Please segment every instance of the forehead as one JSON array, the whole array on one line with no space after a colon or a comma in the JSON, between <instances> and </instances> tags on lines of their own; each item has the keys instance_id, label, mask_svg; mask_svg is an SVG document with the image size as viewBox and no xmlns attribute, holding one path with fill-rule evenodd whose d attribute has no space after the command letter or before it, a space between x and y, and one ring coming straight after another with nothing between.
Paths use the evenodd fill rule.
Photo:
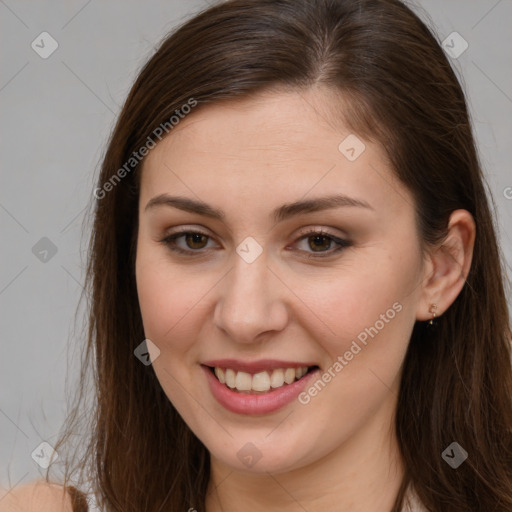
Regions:
<instances>
[{"instance_id":1,"label":"forehead","mask_svg":"<svg viewBox=\"0 0 512 512\"><path fill-rule=\"evenodd\" d=\"M253 96L236 99L225 100L197 107L174 128L160 148L175 149L180 145L193 146L194 153L215 152L219 158L234 156L251 160L257 157L265 159L293 158L295 154L301 157L308 156L313 160L318 160L321 152L325 151L327 144L336 152L339 143L349 132L339 117L334 114L337 106L333 104L336 99L332 92L326 89L300 91L278 90L260 92ZM320 146L318 138L329 138ZM337 103L341 103L341 98L338 94ZM154 159L154 155L147 159Z\"/></svg>"},{"instance_id":2,"label":"forehead","mask_svg":"<svg viewBox=\"0 0 512 512\"><path fill-rule=\"evenodd\" d=\"M341 99L319 89L307 91L272 91L248 98L225 101L199 107L179 123L148 155L143 165L141 197L178 190L187 195L194 194L203 199L210 198L219 204L229 202L230 198L245 199L260 206L273 198L296 200L308 194L312 195L336 192L363 197L369 202L393 204L407 193L392 172L383 149L377 144L366 141L351 132L333 112L339 111Z\"/></svg>"}]
</instances>

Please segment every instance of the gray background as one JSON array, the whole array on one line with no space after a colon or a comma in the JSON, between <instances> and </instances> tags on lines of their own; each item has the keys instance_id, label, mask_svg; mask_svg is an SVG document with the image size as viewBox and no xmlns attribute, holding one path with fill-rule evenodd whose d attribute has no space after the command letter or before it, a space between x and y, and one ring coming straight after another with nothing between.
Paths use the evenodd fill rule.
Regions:
<instances>
[{"instance_id":1,"label":"gray background","mask_svg":"<svg viewBox=\"0 0 512 512\"><path fill-rule=\"evenodd\" d=\"M0 40L1 62L0 85L0 153L1 157L0 220L2 237L0 275L1 348L0 365L0 486L24 484L44 473L30 455L42 441L53 444L65 414L65 393L67 362L81 341L80 330L73 332L73 319L82 287L86 236L81 240L82 223L108 136L137 71L152 53L154 45L176 24L208 5L205 0L112 1L86 0L38 1L0 0ZM419 2L433 22L442 41L455 30L468 42L468 49L452 62L467 91L483 165L496 205L503 251L509 268L512 261L512 187L512 121L512 0L428 0ZM47 60L40 57L30 45L45 30L58 42L58 48ZM68 387L72 385L77 371L76 366L69 366ZM58 251L53 254L42 238L47 237Z\"/></svg>"}]
</instances>

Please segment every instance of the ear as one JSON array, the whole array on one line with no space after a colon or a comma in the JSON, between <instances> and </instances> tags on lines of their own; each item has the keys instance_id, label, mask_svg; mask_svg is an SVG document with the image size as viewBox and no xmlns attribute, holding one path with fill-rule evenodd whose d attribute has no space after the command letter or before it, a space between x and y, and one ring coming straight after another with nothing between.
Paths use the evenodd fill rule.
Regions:
<instances>
[{"instance_id":1,"label":"ear","mask_svg":"<svg viewBox=\"0 0 512 512\"><path fill-rule=\"evenodd\" d=\"M416 318L421 321L430 320L432 316L431 305L436 304L435 312L437 317L445 312L455 300L463 287L470 269L472 259L476 229L474 220L471 214L465 210L456 210L450 215L447 234L441 245L433 248L429 251L423 281L421 298L417 307Z\"/></svg>"}]
</instances>

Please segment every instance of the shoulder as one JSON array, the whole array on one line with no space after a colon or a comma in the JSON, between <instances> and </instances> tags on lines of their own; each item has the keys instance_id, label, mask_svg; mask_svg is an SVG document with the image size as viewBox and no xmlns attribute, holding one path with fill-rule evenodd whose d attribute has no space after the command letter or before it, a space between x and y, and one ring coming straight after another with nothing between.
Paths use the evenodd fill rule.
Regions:
<instances>
[{"instance_id":1,"label":"shoulder","mask_svg":"<svg viewBox=\"0 0 512 512\"><path fill-rule=\"evenodd\" d=\"M426 508L423 505L419 499L413 487L409 486L405 496L403 505L402 512L427 512Z\"/></svg>"},{"instance_id":2,"label":"shoulder","mask_svg":"<svg viewBox=\"0 0 512 512\"><path fill-rule=\"evenodd\" d=\"M73 512L71 498L62 485L50 483L44 480L38 480L28 484L17 486L11 489L0 489L0 512Z\"/></svg>"}]
</instances>

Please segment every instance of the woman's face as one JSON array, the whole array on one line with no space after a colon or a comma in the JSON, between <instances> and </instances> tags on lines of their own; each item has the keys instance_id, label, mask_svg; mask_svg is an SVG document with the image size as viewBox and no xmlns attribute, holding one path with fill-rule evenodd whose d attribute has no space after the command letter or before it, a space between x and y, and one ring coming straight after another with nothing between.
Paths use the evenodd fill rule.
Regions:
<instances>
[{"instance_id":1,"label":"woman's face","mask_svg":"<svg viewBox=\"0 0 512 512\"><path fill-rule=\"evenodd\" d=\"M319 89L305 93L283 92L212 105L191 113L147 156L142 174L136 272L138 293L146 337L160 349L152 364L161 386L180 414L218 463L234 468L257 472L283 472L309 465L334 452L356 446L357 441L391 432L402 363L419 307L424 272L411 195L395 178L381 148L325 121L332 96Z\"/></svg>"}]
</instances>

